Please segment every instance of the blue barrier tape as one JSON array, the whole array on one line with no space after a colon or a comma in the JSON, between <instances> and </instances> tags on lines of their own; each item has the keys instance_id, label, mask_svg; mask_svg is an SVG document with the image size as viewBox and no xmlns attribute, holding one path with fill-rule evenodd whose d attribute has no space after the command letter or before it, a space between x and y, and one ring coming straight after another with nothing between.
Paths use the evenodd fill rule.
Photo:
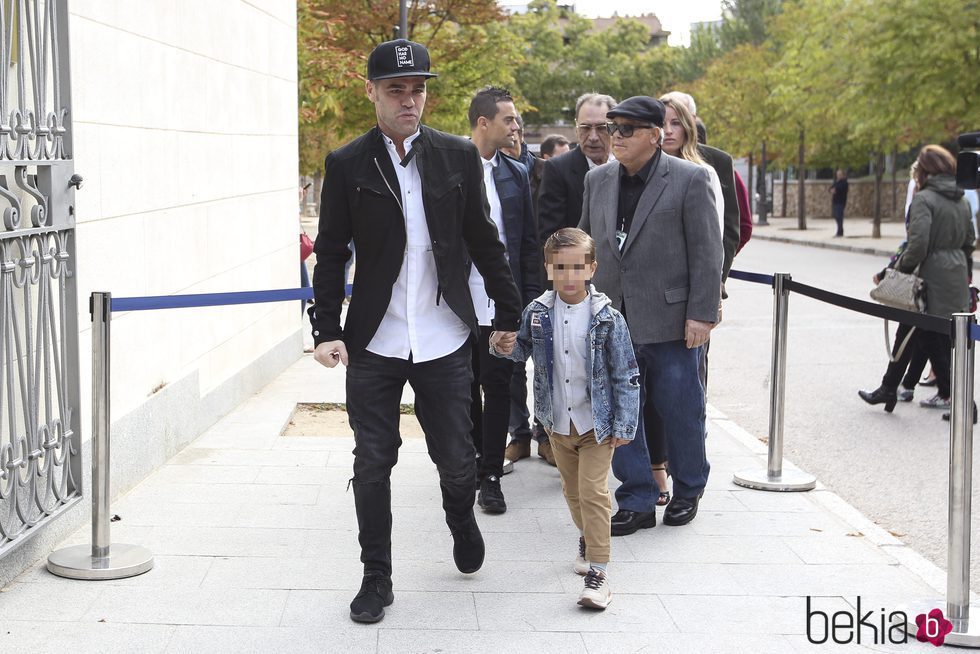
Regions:
<instances>
[{"instance_id":1,"label":"blue barrier tape","mask_svg":"<svg viewBox=\"0 0 980 654\"><path fill-rule=\"evenodd\" d=\"M216 306L303 300L313 299L313 290L309 286L305 288L199 294L111 298L111 311L116 312ZM351 285L346 285L346 294L351 295Z\"/></svg>"},{"instance_id":2,"label":"blue barrier tape","mask_svg":"<svg viewBox=\"0 0 980 654\"><path fill-rule=\"evenodd\" d=\"M774 278L772 275L768 275L731 269L729 273L729 278L731 278L773 286L774 282Z\"/></svg>"}]
</instances>

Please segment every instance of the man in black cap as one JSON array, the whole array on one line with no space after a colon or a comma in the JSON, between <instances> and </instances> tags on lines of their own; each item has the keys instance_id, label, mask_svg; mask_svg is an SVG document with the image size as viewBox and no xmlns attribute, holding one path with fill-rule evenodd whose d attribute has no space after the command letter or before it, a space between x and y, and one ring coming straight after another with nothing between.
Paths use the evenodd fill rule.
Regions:
<instances>
[{"instance_id":1,"label":"man in black cap","mask_svg":"<svg viewBox=\"0 0 980 654\"><path fill-rule=\"evenodd\" d=\"M503 334L517 331L522 305L496 228L489 216L480 155L472 142L420 125L431 67L426 47L403 39L379 44L369 56L366 92L376 110L377 126L326 157L313 281L315 305L310 310L316 360L324 366L346 365L347 410L355 438L353 488L364 574L361 587L350 607L352 620L377 623L393 600L391 576L391 500L390 473L397 460L399 444L399 403L406 381L415 392L415 411L439 475L446 520L454 539L453 558L460 572L473 573L483 565L484 543L473 512L476 479L475 452L470 436L471 341L480 334L467 281L470 260L479 272L496 307L494 327ZM359 255L346 322L339 324L344 294L343 266L351 255L347 245L352 240Z\"/></svg>"},{"instance_id":2,"label":"man in black cap","mask_svg":"<svg viewBox=\"0 0 980 654\"><path fill-rule=\"evenodd\" d=\"M653 402L665 425L674 496L665 509L663 522L669 525L685 525L696 516L699 499L706 485L709 469L705 453L705 399L698 373L699 353L718 317L723 254L713 194L705 168L661 152L665 106L653 97L637 96L625 100L607 113L615 161L598 167L586 174L580 228L593 235L598 266L593 283L627 319L640 372L642 402ZM630 444L615 449L612 466L614 474L623 484L615 491L619 510L611 520L612 535L623 535L656 525L655 507L658 495L645 439L640 433Z\"/></svg>"}]
</instances>

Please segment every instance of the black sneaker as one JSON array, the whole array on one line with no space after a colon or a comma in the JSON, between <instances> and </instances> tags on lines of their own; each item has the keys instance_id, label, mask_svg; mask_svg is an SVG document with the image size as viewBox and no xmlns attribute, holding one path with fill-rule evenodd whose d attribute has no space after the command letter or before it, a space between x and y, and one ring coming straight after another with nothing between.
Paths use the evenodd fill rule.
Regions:
<instances>
[{"instance_id":1,"label":"black sneaker","mask_svg":"<svg viewBox=\"0 0 980 654\"><path fill-rule=\"evenodd\" d=\"M350 605L350 616L353 621L364 623L375 623L381 621L385 614L384 607L393 604L392 582L390 578L381 573L369 573L364 575L360 590Z\"/></svg>"},{"instance_id":2,"label":"black sneaker","mask_svg":"<svg viewBox=\"0 0 980 654\"><path fill-rule=\"evenodd\" d=\"M502 492L499 478L495 475L489 475L481 481L478 497L478 504L486 513L495 514L501 514L506 512L506 503Z\"/></svg>"}]
</instances>

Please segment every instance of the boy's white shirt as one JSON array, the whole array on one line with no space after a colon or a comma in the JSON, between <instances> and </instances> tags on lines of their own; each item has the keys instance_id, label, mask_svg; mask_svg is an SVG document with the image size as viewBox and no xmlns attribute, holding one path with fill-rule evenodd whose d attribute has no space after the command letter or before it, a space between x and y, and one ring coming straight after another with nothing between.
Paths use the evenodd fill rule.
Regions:
<instances>
[{"instance_id":1,"label":"boy's white shirt","mask_svg":"<svg viewBox=\"0 0 980 654\"><path fill-rule=\"evenodd\" d=\"M571 434L570 423L574 424L577 433L581 435L594 429L594 424L589 390L591 372L588 368L589 356L589 330L592 319L592 293L575 305L566 304L555 292L553 334L553 382L552 395L553 431L565 435Z\"/></svg>"}]
</instances>

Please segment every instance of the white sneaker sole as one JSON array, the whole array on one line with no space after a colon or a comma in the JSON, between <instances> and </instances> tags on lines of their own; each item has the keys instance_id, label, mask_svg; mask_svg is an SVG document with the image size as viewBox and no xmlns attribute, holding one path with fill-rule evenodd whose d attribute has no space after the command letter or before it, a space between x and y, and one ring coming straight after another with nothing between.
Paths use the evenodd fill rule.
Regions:
<instances>
[{"instance_id":1,"label":"white sneaker sole","mask_svg":"<svg viewBox=\"0 0 980 654\"><path fill-rule=\"evenodd\" d=\"M611 593L604 601L594 599L590 597L579 597L578 605L588 608L603 610L606 609L611 601L612 597Z\"/></svg>"}]
</instances>

